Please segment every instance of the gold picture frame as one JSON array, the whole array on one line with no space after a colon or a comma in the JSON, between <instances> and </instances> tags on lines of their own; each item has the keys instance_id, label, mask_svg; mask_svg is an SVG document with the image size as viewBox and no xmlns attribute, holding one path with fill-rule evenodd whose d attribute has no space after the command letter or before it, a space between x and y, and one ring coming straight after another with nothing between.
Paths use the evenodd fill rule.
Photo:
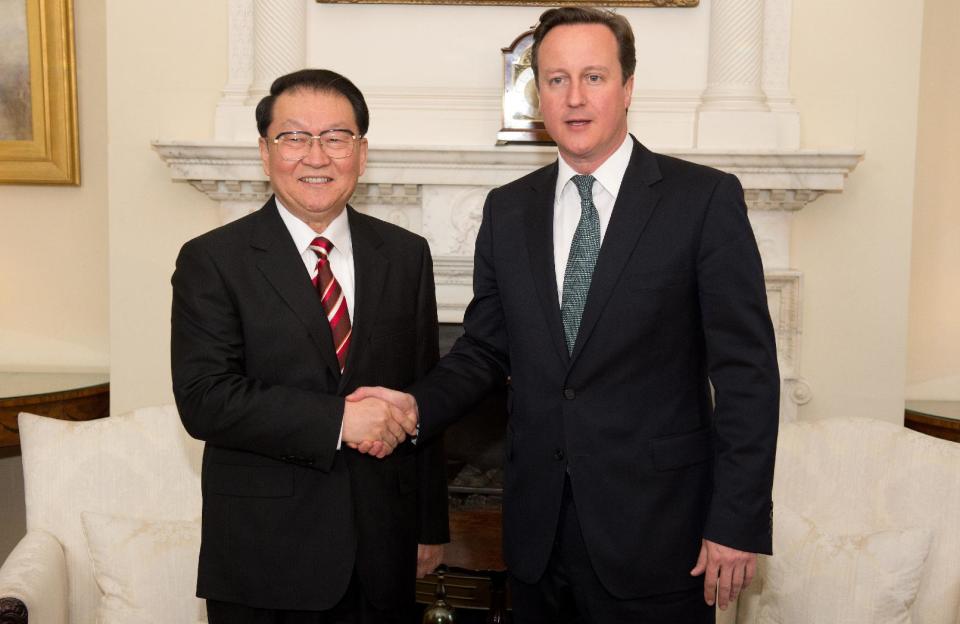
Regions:
<instances>
[{"instance_id":1,"label":"gold picture frame","mask_svg":"<svg viewBox=\"0 0 960 624\"><path fill-rule=\"evenodd\" d=\"M678 8L698 7L700 0L608 0L601 2L582 2L571 0L550 1L546 0L315 0L319 3L342 4L408 4L431 5L478 5L501 6L576 6L593 5L611 8L625 7Z\"/></svg>"},{"instance_id":2,"label":"gold picture frame","mask_svg":"<svg viewBox=\"0 0 960 624\"><path fill-rule=\"evenodd\" d=\"M0 184L49 184L80 185L80 179L73 7L73 0L27 0L21 3L9 3L11 13L26 9L17 15L22 23L18 29L23 40L5 36L6 46L0 46L0 67L6 68L2 75L16 83L4 85L3 94L9 100L0 103L0 112L17 113L12 119L0 119L0 139ZM6 24L16 35L17 27L16 20L6 19ZM22 69L20 73L8 71L10 67Z\"/></svg>"}]
</instances>

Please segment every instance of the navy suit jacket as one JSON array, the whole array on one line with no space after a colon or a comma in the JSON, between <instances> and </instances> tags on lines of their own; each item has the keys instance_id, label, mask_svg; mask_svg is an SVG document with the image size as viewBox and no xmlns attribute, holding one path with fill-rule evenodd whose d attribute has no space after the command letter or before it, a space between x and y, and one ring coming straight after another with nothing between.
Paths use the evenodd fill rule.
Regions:
<instances>
[{"instance_id":1,"label":"navy suit jacket","mask_svg":"<svg viewBox=\"0 0 960 624\"><path fill-rule=\"evenodd\" d=\"M487 197L475 248L474 297L465 314L463 335L430 375L411 388L420 408L421 435L427 437L439 431L495 386L510 378L503 513L505 559L513 574L531 583L544 572L553 546L565 478L569 475L585 543L600 580L616 597L628 598L674 591L703 584L688 574L697 560L702 538L747 551L771 552L771 493L778 418L779 380L774 333L769 316L761 261L736 176L651 152L634 139L634 149L602 244L572 356L565 347L554 267L553 210L558 167L555 163L492 191Z\"/></svg>"},{"instance_id":2,"label":"navy suit jacket","mask_svg":"<svg viewBox=\"0 0 960 624\"><path fill-rule=\"evenodd\" d=\"M426 373L438 357L437 317L431 256L426 240L405 230L347 208L354 253L356 293L351 344L345 370L341 376L326 316L299 254L272 198L261 210L184 244L173 277L172 339L171 344L174 394L183 423L192 436L206 441L202 470L203 509L198 596L263 608L324 611L339 602L355 569L367 598L381 610L411 603L414 599L417 544L448 542L446 481L441 444L402 444L383 461L337 446L346 394L361 385L405 386Z\"/></svg>"}]
</instances>

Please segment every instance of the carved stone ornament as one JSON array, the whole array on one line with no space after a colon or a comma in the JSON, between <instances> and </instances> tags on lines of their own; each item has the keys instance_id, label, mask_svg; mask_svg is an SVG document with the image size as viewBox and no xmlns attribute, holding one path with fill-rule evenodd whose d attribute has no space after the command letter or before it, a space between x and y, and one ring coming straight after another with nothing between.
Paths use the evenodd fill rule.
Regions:
<instances>
[{"instance_id":1,"label":"carved stone ornament","mask_svg":"<svg viewBox=\"0 0 960 624\"><path fill-rule=\"evenodd\" d=\"M379 185L377 189L359 188L367 202L373 193L382 194L389 202L406 203L422 192L413 185L454 185L496 187L516 179L556 159L556 148L542 146L519 146L515 148L479 147L393 147L371 148L362 184ZM785 150L729 151L688 149L665 151L668 155L717 168L737 175L743 185L747 202L753 209L796 211L825 193L842 191L846 177L864 156L862 152L850 150ZM152 146L171 169L171 179L189 183L212 199L219 201L263 201L270 193L255 143L170 141L157 141Z\"/></svg>"}]
</instances>

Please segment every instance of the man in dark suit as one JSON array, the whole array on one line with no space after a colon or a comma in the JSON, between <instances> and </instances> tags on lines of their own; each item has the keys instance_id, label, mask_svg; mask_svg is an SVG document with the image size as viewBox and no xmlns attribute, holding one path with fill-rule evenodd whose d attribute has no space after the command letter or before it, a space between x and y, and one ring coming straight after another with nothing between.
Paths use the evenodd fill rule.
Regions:
<instances>
[{"instance_id":1,"label":"man in dark suit","mask_svg":"<svg viewBox=\"0 0 960 624\"><path fill-rule=\"evenodd\" d=\"M438 329L431 255L425 239L359 212L346 205L366 164L368 112L361 92L345 77L327 70L304 70L279 78L257 108L261 158L275 194L260 210L184 244L173 276L172 363L174 392L183 423L192 436L206 441L202 470L203 522L197 594L207 599L210 623L406 622L415 596L415 578L437 566L448 538L446 484L440 441L413 446L405 437L399 410L378 399L345 404L343 396L362 384L408 385L426 373L438 358ZM380 441L376 458L346 447L365 439Z\"/></svg>"},{"instance_id":2,"label":"man in dark suit","mask_svg":"<svg viewBox=\"0 0 960 624\"><path fill-rule=\"evenodd\" d=\"M474 297L464 316L464 334L431 374L408 389L412 396L381 388L363 389L348 399L378 396L419 417L420 439L429 439L493 388L510 379L503 513L505 558L510 571L513 606L518 622L712 623L714 601L723 609L753 577L757 553L771 552L771 491L778 416L779 374L760 258L748 219L741 186L734 176L651 152L628 134L626 113L632 94L635 57L632 29L623 17L595 8L564 8L545 11L534 34L533 63L545 126L559 147L559 161L488 194L475 248ZM379 443L362 443L360 450L379 450Z\"/></svg>"}]
</instances>

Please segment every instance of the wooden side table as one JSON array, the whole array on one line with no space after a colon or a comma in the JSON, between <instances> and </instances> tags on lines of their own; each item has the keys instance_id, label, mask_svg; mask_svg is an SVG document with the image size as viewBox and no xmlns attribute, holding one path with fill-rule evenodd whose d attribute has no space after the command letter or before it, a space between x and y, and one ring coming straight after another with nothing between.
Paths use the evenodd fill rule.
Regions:
<instances>
[{"instance_id":1,"label":"wooden side table","mask_svg":"<svg viewBox=\"0 0 960 624\"><path fill-rule=\"evenodd\" d=\"M8 372L0 374L0 452L19 454L19 432L17 424L17 413L24 411L65 420L84 421L109 416L109 378L108 374L84 373L29 373Z\"/></svg>"},{"instance_id":2,"label":"wooden side table","mask_svg":"<svg viewBox=\"0 0 960 624\"><path fill-rule=\"evenodd\" d=\"M907 401L905 407L905 426L910 429L940 438L960 443L960 401Z\"/></svg>"},{"instance_id":3,"label":"wooden side table","mask_svg":"<svg viewBox=\"0 0 960 624\"><path fill-rule=\"evenodd\" d=\"M504 623L509 602L506 584L506 567L502 555L501 521L502 515L500 509L455 509L450 511L450 532L451 542L446 546L444 555L446 602L456 609L487 611L485 621L492 624ZM417 602L429 604L434 601L437 578L435 573L417 581Z\"/></svg>"}]
</instances>

